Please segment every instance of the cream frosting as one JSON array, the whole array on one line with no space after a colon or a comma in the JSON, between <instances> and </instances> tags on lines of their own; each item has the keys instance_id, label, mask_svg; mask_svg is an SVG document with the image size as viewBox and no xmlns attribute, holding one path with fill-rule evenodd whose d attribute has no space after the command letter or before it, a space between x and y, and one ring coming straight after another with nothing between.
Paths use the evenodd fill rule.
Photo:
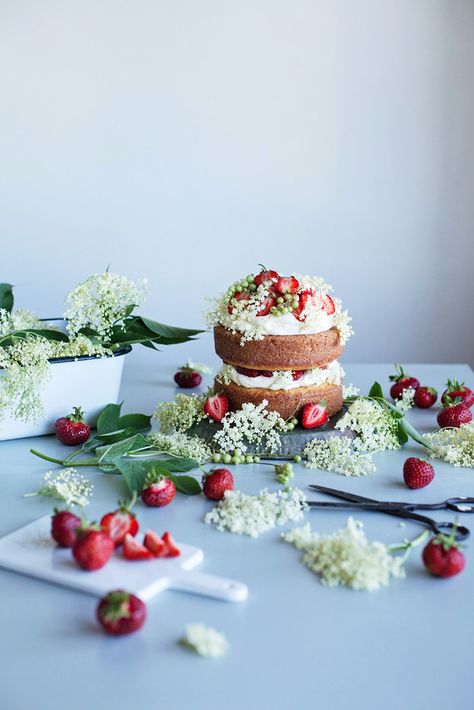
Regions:
<instances>
[{"instance_id":1,"label":"cream frosting","mask_svg":"<svg viewBox=\"0 0 474 710\"><path fill-rule=\"evenodd\" d=\"M240 373L231 365L225 364L221 369L217 375L217 379L225 383L232 382L240 386L248 388L258 388L274 390L291 390L307 386L318 386L326 383L331 384L341 384L345 373L339 362L336 360L329 364L324 368L315 368L306 370L304 375L298 380L293 380L291 371L274 371L271 377L257 376L259 377L249 377Z\"/></svg>"},{"instance_id":2,"label":"cream frosting","mask_svg":"<svg viewBox=\"0 0 474 710\"><path fill-rule=\"evenodd\" d=\"M257 328L262 335L292 335L315 334L326 331L332 328L335 323L334 314L330 315L321 310L314 316L308 322L300 321L291 313L286 314L276 317L272 315L258 316L250 312L242 314L240 318L235 320L233 325L236 331L245 332Z\"/></svg>"}]
</instances>

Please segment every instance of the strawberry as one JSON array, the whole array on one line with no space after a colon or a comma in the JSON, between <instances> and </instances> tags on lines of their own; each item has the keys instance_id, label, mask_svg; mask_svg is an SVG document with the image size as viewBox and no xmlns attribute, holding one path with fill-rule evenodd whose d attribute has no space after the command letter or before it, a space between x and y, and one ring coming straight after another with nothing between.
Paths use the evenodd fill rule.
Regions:
<instances>
[{"instance_id":1,"label":"strawberry","mask_svg":"<svg viewBox=\"0 0 474 710\"><path fill-rule=\"evenodd\" d=\"M257 317L260 316L265 316L269 314L271 309L272 308L276 306L276 299L272 297L268 297L262 301L262 308L256 313Z\"/></svg>"},{"instance_id":2,"label":"strawberry","mask_svg":"<svg viewBox=\"0 0 474 710\"><path fill-rule=\"evenodd\" d=\"M310 403L304 406L302 417L302 425L306 428L317 428L323 426L328 420L328 412L324 400L319 403Z\"/></svg>"},{"instance_id":3,"label":"strawberry","mask_svg":"<svg viewBox=\"0 0 474 710\"><path fill-rule=\"evenodd\" d=\"M322 310L324 310L325 311L327 315L331 315L335 313L336 308L333 300L330 295L326 293L321 296L322 304Z\"/></svg>"},{"instance_id":4,"label":"strawberry","mask_svg":"<svg viewBox=\"0 0 474 710\"><path fill-rule=\"evenodd\" d=\"M233 310L233 306L231 305L233 300L238 301L245 300L249 300L250 296L249 292L238 291L240 292L235 292L230 300L227 310L229 314L232 314Z\"/></svg>"},{"instance_id":5,"label":"strawberry","mask_svg":"<svg viewBox=\"0 0 474 710\"><path fill-rule=\"evenodd\" d=\"M465 383L460 383L455 379L451 381L448 378L446 389L443 393L441 398L441 402L448 405L460 403L469 408L471 408L474 404L474 392L468 387L463 384Z\"/></svg>"},{"instance_id":6,"label":"strawberry","mask_svg":"<svg viewBox=\"0 0 474 710\"><path fill-rule=\"evenodd\" d=\"M281 294L285 294L287 293L292 294L297 292L300 286L300 285L296 278L292 277L280 277L275 285L276 290Z\"/></svg>"},{"instance_id":7,"label":"strawberry","mask_svg":"<svg viewBox=\"0 0 474 710\"><path fill-rule=\"evenodd\" d=\"M146 505L152 507L163 507L170 504L176 495L176 487L174 482L168 478L159 476L154 478L153 476L148 477L144 487L141 493L141 498Z\"/></svg>"},{"instance_id":8,"label":"strawberry","mask_svg":"<svg viewBox=\"0 0 474 710\"><path fill-rule=\"evenodd\" d=\"M126 534L129 533L134 536L138 533L139 525L136 516L131 512L130 507L135 502L134 499L129 503L119 503L119 508L113 512L109 512L102 517L100 524L103 530L114 540L115 546L122 545Z\"/></svg>"},{"instance_id":9,"label":"strawberry","mask_svg":"<svg viewBox=\"0 0 474 710\"><path fill-rule=\"evenodd\" d=\"M404 462L403 469L403 476L405 484L412 489L418 489L429 485L433 479L435 474L433 466L429 462L424 459L410 457Z\"/></svg>"},{"instance_id":10,"label":"strawberry","mask_svg":"<svg viewBox=\"0 0 474 710\"><path fill-rule=\"evenodd\" d=\"M295 370L297 371L292 371L292 377L293 381L297 381L303 377L305 373L305 370Z\"/></svg>"},{"instance_id":11,"label":"strawberry","mask_svg":"<svg viewBox=\"0 0 474 710\"><path fill-rule=\"evenodd\" d=\"M202 380L202 376L198 372L187 366L183 366L176 372L174 376L174 380L177 385L182 388L196 388L201 384Z\"/></svg>"},{"instance_id":12,"label":"strawberry","mask_svg":"<svg viewBox=\"0 0 474 710\"><path fill-rule=\"evenodd\" d=\"M450 427L460 428L461 424L469 423L472 419L472 414L469 408L460 403L449 406L444 406L437 415L437 420L438 424L441 428Z\"/></svg>"},{"instance_id":13,"label":"strawberry","mask_svg":"<svg viewBox=\"0 0 474 710\"><path fill-rule=\"evenodd\" d=\"M315 297L313 289L306 289L299 294L298 301L298 305L292 312L296 319L303 322L306 318L306 315L303 315L303 311L309 303L315 304Z\"/></svg>"},{"instance_id":14,"label":"strawberry","mask_svg":"<svg viewBox=\"0 0 474 710\"><path fill-rule=\"evenodd\" d=\"M417 407L422 408L430 408L436 402L437 398L437 392L434 388L425 386L420 386L415 392L414 399L414 403Z\"/></svg>"},{"instance_id":15,"label":"strawberry","mask_svg":"<svg viewBox=\"0 0 474 710\"><path fill-rule=\"evenodd\" d=\"M249 369L238 366L234 369L236 369L238 373L243 375L247 377L254 378L261 376L266 377L272 377L274 372L262 370Z\"/></svg>"},{"instance_id":16,"label":"strawberry","mask_svg":"<svg viewBox=\"0 0 474 710\"><path fill-rule=\"evenodd\" d=\"M435 576L445 578L453 576L459 573L464 569L465 563L465 557L459 545L455 539L454 532L449 536L440 534L433 538L423 549L422 558L426 568Z\"/></svg>"},{"instance_id":17,"label":"strawberry","mask_svg":"<svg viewBox=\"0 0 474 710\"><path fill-rule=\"evenodd\" d=\"M229 402L227 397L222 394L217 394L207 398L204 403L203 408L204 412L212 419L218 422L222 421L229 408Z\"/></svg>"},{"instance_id":18,"label":"strawberry","mask_svg":"<svg viewBox=\"0 0 474 710\"><path fill-rule=\"evenodd\" d=\"M115 590L110 592L99 601L96 613L99 622L107 633L113 635L126 635L138 630L142 627L145 621L147 612L145 603L135 595L121 590Z\"/></svg>"},{"instance_id":19,"label":"strawberry","mask_svg":"<svg viewBox=\"0 0 474 710\"><path fill-rule=\"evenodd\" d=\"M132 535L128 534L124 537L123 550L123 555L126 560L133 561L153 559L153 555L151 551L141 544Z\"/></svg>"},{"instance_id":20,"label":"strawberry","mask_svg":"<svg viewBox=\"0 0 474 710\"><path fill-rule=\"evenodd\" d=\"M80 445L87 441L90 435L90 425L84 420L82 411L79 407L75 407L72 413L65 417L58 418L55 423L55 430L57 438L64 444L70 446Z\"/></svg>"},{"instance_id":21,"label":"strawberry","mask_svg":"<svg viewBox=\"0 0 474 710\"><path fill-rule=\"evenodd\" d=\"M163 557L167 555L167 545L162 538L158 536L155 532L151 530L147 530L145 535L143 545L156 557Z\"/></svg>"},{"instance_id":22,"label":"strawberry","mask_svg":"<svg viewBox=\"0 0 474 710\"><path fill-rule=\"evenodd\" d=\"M216 468L207 473L203 477L203 491L206 497L212 500L223 500L225 491L234 489L234 482L232 474L230 470L225 468Z\"/></svg>"},{"instance_id":23,"label":"strawberry","mask_svg":"<svg viewBox=\"0 0 474 710\"><path fill-rule=\"evenodd\" d=\"M60 547L72 547L76 541L77 532L81 525L81 520L78 516L67 510L59 511L55 509L54 514L51 519L51 535Z\"/></svg>"},{"instance_id":24,"label":"strawberry","mask_svg":"<svg viewBox=\"0 0 474 710\"><path fill-rule=\"evenodd\" d=\"M274 281L279 279L279 275L276 271L268 270L260 264L262 268L261 272L254 277L254 282L257 287L263 284Z\"/></svg>"},{"instance_id":25,"label":"strawberry","mask_svg":"<svg viewBox=\"0 0 474 710\"><path fill-rule=\"evenodd\" d=\"M395 366L397 374L389 376L389 380L394 382L390 390L391 397L396 400L401 398L404 390L411 388L417 390L420 385L419 380L406 374L400 365L396 364Z\"/></svg>"},{"instance_id":26,"label":"strawberry","mask_svg":"<svg viewBox=\"0 0 474 710\"><path fill-rule=\"evenodd\" d=\"M167 557L176 557L181 554L180 550L176 545L170 533L169 532L165 532L162 537L162 539L165 544L167 549L166 554Z\"/></svg>"},{"instance_id":27,"label":"strawberry","mask_svg":"<svg viewBox=\"0 0 474 710\"><path fill-rule=\"evenodd\" d=\"M89 525L78 530L76 542L74 544L72 550L74 558L83 569L89 571L93 571L102 568L108 561L113 553L115 546L114 542L111 537L97 526Z\"/></svg>"}]
</instances>

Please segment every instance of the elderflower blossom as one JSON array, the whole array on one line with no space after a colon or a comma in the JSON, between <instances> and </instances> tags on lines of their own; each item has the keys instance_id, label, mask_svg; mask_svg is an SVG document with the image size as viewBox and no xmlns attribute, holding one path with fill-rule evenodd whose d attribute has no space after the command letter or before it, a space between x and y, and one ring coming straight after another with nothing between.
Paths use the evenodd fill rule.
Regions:
<instances>
[{"instance_id":1,"label":"elderflower blossom","mask_svg":"<svg viewBox=\"0 0 474 710\"><path fill-rule=\"evenodd\" d=\"M212 368L204 363L196 363L190 359L188 359L183 368L187 368L197 372L203 375L207 375L212 373Z\"/></svg>"},{"instance_id":2,"label":"elderflower blossom","mask_svg":"<svg viewBox=\"0 0 474 710\"><path fill-rule=\"evenodd\" d=\"M240 535L247 535L254 538L269 530L286 523L300 520L307 508L305 495L300 489L282 490L271 493L265 488L256 495L249 495L239 491L226 491L223 498L216 507L205 515L204 520L206 524L214 524L219 531L227 531Z\"/></svg>"},{"instance_id":3,"label":"elderflower blossom","mask_svg":"<svg viewBox=\"0 0 474 710\"><path fill-rule=\"evenodd\" d=\"M404 413L410 410L414 405L415 389L410 387L403 390L401 397L394 401L394 405L400 412Z\"/></svg>"},{"instance_id":4,"label":"elderflower blossom","mask_svg":"<svg viewBox=\"0 0 474 710\"><path fill-rule=\"evenodd\" d=\"M377 470L370 455L362 454L356 449L352 440L345 436L338 437L332 436L324 440L315 438L306 445L303 454L307 460L306 465L307 468L328 470L348 476L365 476Z\"/></svg>"},{"instance_id":5,"label":"elderflower blossom","mask_svg":"<svg viewBox=\"0 0 474 710\"><path fill-rule=\"evenodd\" d=\"M376 401L361 396L350 405L347 412L336 423L335 428L343 432L348 428L359 436L354 442L354 447L362 451L370 452L389 449L398 449L400 445L397 436L397 420L392 417L390 411Z\"/></svg>"},{"instance_id":6,"label":"elderflower blossom","mask_svg":"<svg viewBox=\"0 0 474 710\"><path fill-rule=\"evenodd\" d=\"M109 272L91 276L67 294L66 301L66 309L64 316L68 322L67 328L69 333L74 337L82 328L90 328L103 338L109 338L114 325L128 315L134 308L142 305L146 301L147 285L147 279L133 281L124 276Z\"/></svg>"},{"instance_id":7,"label":"elderflower blossom","mask_svg":"<svg viewBox=\"0 0 474 710\"><path fill-rule=\"evenodd\" d=\"M0 413L10 412L14 418L23 421L36 421L43 415L43 408L40 395L38 390L49 382L51 375L49 360L52 352L51 343L43 338L31 335L23 339L16 339L13 344L5 348L0 348L0 368L4 369L0 376Z\"/></svg>"},{"instance_id":8,"label":"elderflower blossom","mask_svg":"<svg viewBox=\"0 0 474 710\"><path fill-rule=\"evenodd\" d=\"M342 303L339 298L335 297L334 301L336 308L334 315L334 323L339 333L341 344L346 344L350 337L355 333L350 323L352 320L347 310L342 310Z\"/></svg>"},{"instance_id":9,"label":"elderflower blossom","mask_svg":"<svg viewBox=\"0 0 474 710\"><path fill-rule=\"evenodd\" d=\"M69 357L77 358L86 356L90 357L94 356L99 357L108 356L113 354L111 350L97 343L93 343L87 336L80 334L70 341L51 341L51 359Z\"/></svg>"},{"instance_id":10,"label":"elderflower blossom","mask_svg":"<svg viewBox=\"0 0 474 710\"><path fill-rule=\"evenodd\" d=\"M182 645L202 656L210 658L216 658L225 655L228 651L230 646L225 636L213 628L200 623L194 623L185 627L185 636L179 641Z\"/></svg>"},{"instance_id":11,"label":"elderflower blossom","mask_svg":"<svg viewBox=\"0 0 474 710\"><path fill-rule=\"evenodd\" d=\"M203 410L203 405L207 395L191 395L177 394L174 401L168 402L160 402L156 408L153 417L159 422L161 433L168 434L175 432L185 432L193 426L203 420L206 416Z\"/></svg>"},{"instance_id":12,"label":"elderflower blossom","mask_svg":"<svg viewBox=\"0 0 474 710\"><path fill-rule=\"evenodd\" d=\"M93 492L93 485L82 475L73 468L67 468L55 473L49 470L43 477L44 482L37 492L32 494L27 494L27 496L33 496L37 495L55 498L66 503L67 506L75 506L84 507L88 504Z\"/></svg>"},{"instance_id":13,"label":"elderflower blossom","mask_svg":"<svg viewBox=\"0 0 474 710\"><path fill-rule=\"evenodd\" d=\"M302 527L291 530L282 534L283 540L303 552L302 559L303 564L320 577L322 584L331 587L342 585L357 590L375 591L388 585L391 577L403 578L405 574L403 567L403 557L391 555L389 547L383 543L368 540L363 529L363 523L350 517L347 522L347 526L331 535L323 536L312 532L309 523Z\"/></svg>"},{"instance_id":14,"label":"elderflower blossom","mask_svg":"<svg viewBox=\"0 0 474 710\"><path fill-rule=\"evenodd\" d=\"M426 434L425 438L429 444L433 449L429 451L431 457L442 459L456 467L474 467L474 422L463 424L458 428L443 428L431 433Z\"/></svg>"},{"instance_id":15,"label":"elderflower blossom","mask_svg":"<svg viewBox=\"0 0 474 710\"><path fill-rule=\"evenodd\" d=\"M358 395L361 389L357 387L351 383L347 384L349 385L343 385L343 397L344 399L348 399L350 397L354 397Z\"/></svg>"},{"instance_id":16,"label":"elderflower blossom","mask_svg":"<svg viewBox=\"0 0 474 710\"><path fill-rule=\"evenodd\" d=\"M210 447L200 438L196 436L189 436L182 432L177 432L168 435L161 432L152 433L147 436L147 442L160 451L168 453L176 456L193 459L201 464L209 461L212 455Z\"/></svg>"},{"instance_id":17,"label":"elderflower blossom","mask_svg":"<svg viewBox=\"0 0 474 710\"><path fill-rule=\"evenodd\" d=\"M222 428L213 437L213 442L224 452L231 452L235 449L239 449L244 453L249 450L247 444L251 444L270 452L275 453L280 449L281 443L279 432L285 432L287 425L278 412L267 410L268 401L264 400L257 406L252 403L244 403L241 409L234 412L228 412L222 420Z\"/></svg>"},{"instance_id":18,"label":"elderflower blossom","mask_svg":"<svg viewBox=\"0 0 474 710\"><path fill-rule=\"evenodd\" d=\"M0 338L14 332L29 329L44 329L48 328L47 324L41 321L30 311L23 309L17 309L10 313L9 311L0 308Z\"/></svg>"}]
</instances>

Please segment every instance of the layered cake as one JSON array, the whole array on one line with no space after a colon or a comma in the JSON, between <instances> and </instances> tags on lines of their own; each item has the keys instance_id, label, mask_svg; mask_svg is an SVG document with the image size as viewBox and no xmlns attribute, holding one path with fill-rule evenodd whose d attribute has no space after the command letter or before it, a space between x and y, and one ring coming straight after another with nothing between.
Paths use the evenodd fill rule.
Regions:
<instances>
[{"instance_id":1,"label":"layered cake","mask_svg":"<svg viewBox=\"0 0 474 710\"><path fill-rule=\"evenodd\" d=\"M268 409L276 411L285 419L299 416L305 405L311 403L324 405L330 417L342 408L344 372L338 360L351 333L350 320L339 299L330 295L332 288L318 277L300 275L282 276L275 271L263 269L256 276L250 275L232 284L226 292L216 300L210 319L214 328L215 350L224 363L215 380L215 391L223 394L228 398L230 410L239 410L244 402L259 404L265 399L268 403Z\"/></svg>"}]
</instances>

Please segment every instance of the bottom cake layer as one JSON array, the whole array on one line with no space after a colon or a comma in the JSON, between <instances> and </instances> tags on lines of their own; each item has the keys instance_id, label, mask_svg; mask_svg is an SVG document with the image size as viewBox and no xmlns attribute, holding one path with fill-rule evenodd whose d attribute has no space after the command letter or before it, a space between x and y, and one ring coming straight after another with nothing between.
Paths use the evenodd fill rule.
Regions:
<instances>
[{"instance_id":1,"label":"bottom cake layer","mask_svg":"<svg viewBox=\"0 0 474 710\"><path fill-rule=\"evenodd\" d=\"M240 409L244 403L249 402L256 405L260 404L264 398L268 403L268 410L277 411L284 420L294 417L298 417L303 407L309 403L317 403L325 401L329 416L333 415L342 409L343 403L343 386L327 383L316 386L308 386L290 390L271 390L267 389L242 387L232 382L225 384L216 379L215 384L215 391L226 395L229 401L229 405L231 412Z\"/></svg>"}]
</instances>

